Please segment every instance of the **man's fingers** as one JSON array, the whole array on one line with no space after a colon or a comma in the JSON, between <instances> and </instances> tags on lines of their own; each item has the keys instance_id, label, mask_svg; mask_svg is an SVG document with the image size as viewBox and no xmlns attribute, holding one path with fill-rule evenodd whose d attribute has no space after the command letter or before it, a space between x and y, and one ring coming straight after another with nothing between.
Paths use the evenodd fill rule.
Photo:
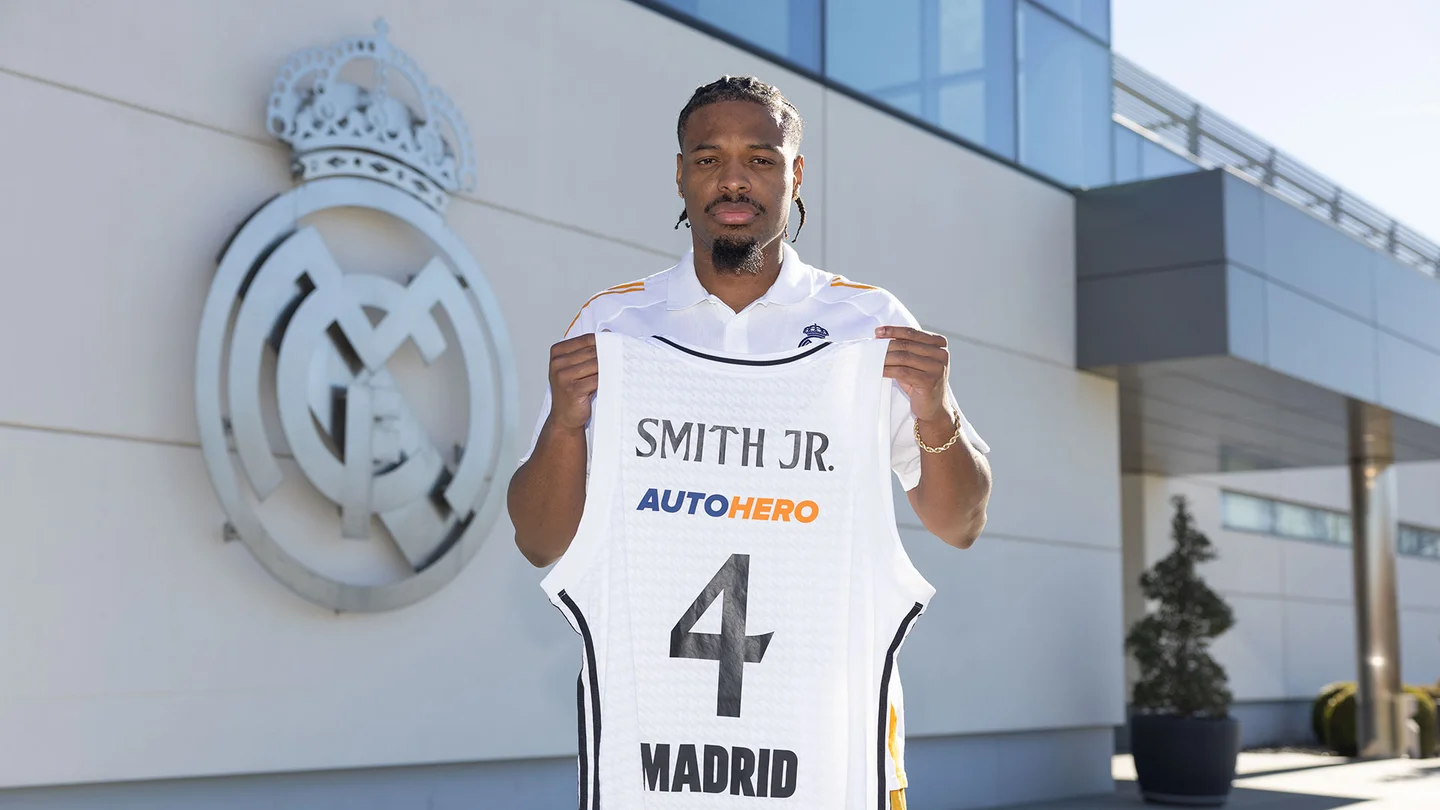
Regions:
<instances>
[{"instance_id":1,"label":"man's fingers","mask_svg":"<svg viewBox=\"0 0 1440 810\"><path fill-rule=\"evenodd\" d=\"M945 359L901 350L893 350L887 354L885 361L886 369L893 367L907 367L931 374L940 375L944 374L947 364Z\"/></svg>"},{"instance_id":2,"label":"man's fingers","mask_svg":"<svg viewBox=\"0 0 1440 810\"><path fill-rule=\"evenodd\" d=\"M929 345L944 347L948 345L948 340L944 335L904 326L885 326L876 328L876 337L897 340L908 340Z\"/></svg>"},{"instance_id":3,"label":"man's fingers","mask_svg":"<svg viewBox=\"0 0 1440 810\"><path fill-rule=\"evenodd\" d=\"M929 357L942 361L948 361L949 353L947 346L902 339L891 339L887 354L893 354L897 352L906 352L917 355Z\"/></svg>"},{"instance_id":4,"label":"man's fingers","mask_svg":"<svg viewBox=\"0 0 1440 810\"><path fill-rule=\"evenodd\" d=\"M592 395L598 390L598 374L591 374L584 377L579 378L570 382L566 389L570 395L578 399Z\"/></svg>"},{"instance_id":5,"label":"man's fingers","mask_svg":"<svg viewBox=\"0 0 1440 810\"><path fill-rule=\"evenodd\" d=\"M554 374L584 363L598 363L598 352L592 347L583 347L579 350L552 358L550 366L551 373Z\"/></svg>"},{"instance_id":6,"label":"man's fingers","mask_svg":"<svg viewBox=\"0 0 1440 810\"><path fill-rule=\"evenodd\" d=\"M550 355L552 361L559 356L572 353L580 349L587 347L593 351L595 344L595 335L591 332L576 337L567 339L552 345Z\"/></svg>"},{"instance_id":7,"label":"man's fingers","mask_svg":"<svg viewBox=\"0 0 1440 810\"><path fill-rule=\"evenodd\" d=\"M883 376L908 385L927 387L934 386L939 379L934 373L922 371L908 366L892 365L884 366Z\"/></svg>"},{"instance_id":8,"label":"man's fingers","mask_svg":"<svg viewBox=\"0 0 1440 810\"><path fill-rule=\"evenodd\" d=\"M598 374L598 358L591 357L587 360L583 360L565 368L557 370L554 375L555 381L559 386L568 386L578 380Z\"/></svg>"}]
</instances>

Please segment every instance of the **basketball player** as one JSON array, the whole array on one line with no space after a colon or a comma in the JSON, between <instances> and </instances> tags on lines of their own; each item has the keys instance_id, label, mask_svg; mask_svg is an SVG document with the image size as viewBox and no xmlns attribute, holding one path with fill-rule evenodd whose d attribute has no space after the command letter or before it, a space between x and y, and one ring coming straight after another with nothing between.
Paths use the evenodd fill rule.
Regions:
<instances>
[{"instance_id":1,"label":"basketball player","mask_svg":"<svg viewBox=\"0 0 1440 810\"><path fill-rule=\"evenodd\" d=\"M782 352L815 342L883 338L890 340L882 371L904 395L893 397L891 466L925 528L952 547L969 548L984 528L991 481L985 443L963 416L949 388L949 355L945 336L920 329L911 313L886 290L830 274L805 264L787 240L792 203L800 216L794 236L804 227L806 209L800 197L805 161L800 152L802 117L778 89L751 77L725 77L697 89L679 115L676 185L684 204L679 220L691 229L692 248L673 269L599 292L584 304L550 354L549 387L531 450L509 484L508 505L519 549L535 566L548 566L567 552L585 509L592 397L600 385L595 333L609 331L641 337L666 336L693 347L734 354ZM903 808L903 773L893 801Z\"/></svg>"}]
</instances>

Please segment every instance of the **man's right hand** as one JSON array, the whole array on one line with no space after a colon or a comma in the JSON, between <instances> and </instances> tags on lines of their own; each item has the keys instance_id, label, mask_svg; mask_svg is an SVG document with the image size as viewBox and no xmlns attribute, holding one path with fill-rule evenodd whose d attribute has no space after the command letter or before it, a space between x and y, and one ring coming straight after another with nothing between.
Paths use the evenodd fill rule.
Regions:
<instances>
[{"instance_id":1,"label":"man's right hand","mask_svg":"<svg viewBox=\"0 0 1440 810\"><path fill-rule=\"evenodd\" d=\"M598 389L598 358L595 335L587 334L558 342L551 347L548 374L551 392L551 409L530 457L513 475L508 492L509 513L514 526L517 547L533 565L546 566L558 559L569 547L583 515L586 492L587 444L585 428L591 418L593 397Z\"/></svg>"},{"instance_id":2,"label":"man's right hand","mask_svg":"<svg viewBox=\"0 0 1440 810\"><path fill-rule=\"evenodd\" d=\"M584 334L555 344L551 347L548 373L552 399L550 422L557 427L572 431L583 430L590 420L592 399L598 388L598 358L594 334Z\"/></svg>"}]
</instances>

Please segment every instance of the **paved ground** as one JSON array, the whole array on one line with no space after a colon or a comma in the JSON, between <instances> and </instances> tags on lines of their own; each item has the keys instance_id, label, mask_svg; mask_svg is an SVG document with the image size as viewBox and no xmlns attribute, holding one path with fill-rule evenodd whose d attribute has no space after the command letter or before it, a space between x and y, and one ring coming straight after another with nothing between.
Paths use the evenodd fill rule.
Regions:
<instances>
[{"instance_id":1,"label":"paved ground","mask_svg":"<svg viewBox=\"0 0 1440 810\"><path fill-rule=\"evenodd\" d=\"M1290 753L1242 754L1228 808L1274 810L1440 810L1440 759L1352 762L1335 757ZM1113 766L1117 787L1115 795L1023 806L1023 810L1132 810L1159 805L1146 805L1138 796L1132 762L1128 756L1116 756Z\"/></svg>"}]
</instances>

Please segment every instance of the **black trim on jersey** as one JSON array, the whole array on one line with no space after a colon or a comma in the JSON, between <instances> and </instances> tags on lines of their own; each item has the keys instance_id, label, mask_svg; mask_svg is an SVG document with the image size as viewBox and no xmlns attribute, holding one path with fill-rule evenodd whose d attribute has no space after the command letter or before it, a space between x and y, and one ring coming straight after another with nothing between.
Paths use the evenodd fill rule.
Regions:
<instances>
[{"instance_id":1,"label":"black trim on jersey","mask_svg":"<svg viewBox=\"0 0 1440 810\"><path fill-rule=\"evenodd\" d=\"M808 357L833 344L829 342L819 343L809 350L790 356L768 360L736 358L713 355L698 351L679 344L659 335L654 335L656 339L676 349L696 357L713 361L738 365L757 366L772 366L785 364Z\"/></svg>"},{"instance_id":2,"label":"black trim on jersey","mask_svg":"<svg viewBox=\"0 0 1440 810\"><path fill-rule=\"evenodd\" d=\"M579 810L588 810L589 770L589 754L586 743L586 722L585 699L583 673L577 676L577 725L579 741L578 751L579 787Z\"/></svg>"},{"instance_id":3,"label":"black trim on jersey","mask_svg":"<svg viewBox=\"0 0 1440 810\"><path fill-rule=\"evenodd\" d=\"M601 720L598 698L598 674L593 639L583 614L570 596L563 590L556 594L574 616L584 643L586 673L582 674L579 686L579 707L580 713L579 734L581 762L580 767L580 810L600 810L599 754L600 750ZM583 678L588 675L589 693L593 731L590 751L586 751L586 737L584 725L585 684ZM587 754L591 757L590 779L592 790L587 798L585 779Z\"/></svg>"},{"instance_id":4,"label":"black trim on jersey","mask_svg":"<svg viewBox=\"0 0 1440 810\"><path fill-rule=\"evenodd\" d=\"M879 715L877 731L877 738L878 810L888 810L890 806L888 801L887 778L885 764L888 724L888 687L896 655L909 629L923 609L923 605L916 602L901 624L886 654L879 691Z\"/></svg>"}]
</instances>

